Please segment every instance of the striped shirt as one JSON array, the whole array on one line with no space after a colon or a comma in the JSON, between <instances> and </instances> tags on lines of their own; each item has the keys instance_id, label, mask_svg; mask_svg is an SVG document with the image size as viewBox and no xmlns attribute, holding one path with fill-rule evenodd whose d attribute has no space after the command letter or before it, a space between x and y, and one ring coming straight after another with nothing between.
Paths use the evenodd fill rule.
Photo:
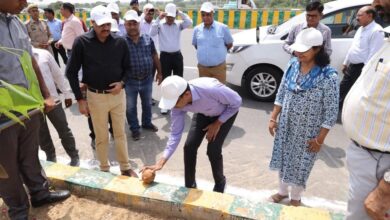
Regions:
<instances>
[{"instance_id":1,"label":"striped shirt","mask_svg":"<svg viewBox=\"0 0 390 220\"><path fill-rule=\"evenodd\" d=\"M345 130L347 134L351 139L368 148L386 152L390 152L390 39L387 39L385 43L382 47L365 66L360 76L351 89L345 100L342 114L343 124Z\"/></svg>"}]
</instances>

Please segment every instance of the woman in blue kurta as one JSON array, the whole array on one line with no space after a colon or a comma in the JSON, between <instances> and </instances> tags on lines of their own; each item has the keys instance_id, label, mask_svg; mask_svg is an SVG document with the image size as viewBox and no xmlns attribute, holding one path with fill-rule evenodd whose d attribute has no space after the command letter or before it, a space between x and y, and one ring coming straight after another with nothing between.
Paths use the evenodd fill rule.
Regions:
<instances>
[{"instance_id":1,"label":"woman in blue kurta","mask_svg":"<svg viewBox=\"0 0 390 220\"><path fill-rule=\"evenodd\" d=\"M295 43L291 46L296 57L292 58L284 75L277 94L274 107L269 124L269 132L275 137L272 157L270 163L270 168L279 172L279 192L270 197L272 201L278 203L289 196L288 186L291 186L290 205L298 206L301 205L301 195L305 188L307 180L314 164L316 156L320 149L330 128L336 123L338 111L338 79L336 70L329 66L330 60L323 47L323 38L321 33L312 27L299 32Z\"/></svg>"}]
</instances>

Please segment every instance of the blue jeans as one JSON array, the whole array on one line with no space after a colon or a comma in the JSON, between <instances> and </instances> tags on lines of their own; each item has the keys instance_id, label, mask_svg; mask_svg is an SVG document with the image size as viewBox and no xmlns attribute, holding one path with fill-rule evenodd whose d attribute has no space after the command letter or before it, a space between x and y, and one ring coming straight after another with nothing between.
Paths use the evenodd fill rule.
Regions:
<instances>
[{"instance_id":1,"label":"blue jeans","mask_svg":"<svg viewBox=\"0 0 390 220\"><path fill-rule=\"evenodd\" d=\"M151 109L151 105L152 89L153 79L152 75L151 75L142 80L138 80L129 78L126 83L125 89L126 93L126 99L127 103L126 114L128 123L132 132L137 132L140 128L140 127L137 115L137 102L138 94L140 95L142 107L142 126L149 126L152 124L151 121L152 114Z\"/></svg>"}]
</instances>

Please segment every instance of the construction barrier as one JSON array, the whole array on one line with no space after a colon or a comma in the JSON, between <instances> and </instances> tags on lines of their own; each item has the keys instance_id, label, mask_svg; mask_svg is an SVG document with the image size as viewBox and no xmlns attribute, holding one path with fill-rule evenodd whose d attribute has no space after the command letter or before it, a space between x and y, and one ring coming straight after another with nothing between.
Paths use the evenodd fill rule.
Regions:
<instances>
[{"instance_id":1,"label":"construction barrier","mask_svg":"<svg viewBox=\"0 0 390 220\"><path fill-rule=\"evenodd\" d=\"M260 9L258 10L216 10L214 14L214 19L229 26L229 28L234 29L248 29L258 27L256 26L275 25L280 24L294 16L299 14L303 11L297 10L287 10L289 9L274 10L270 11L265 9ZM201 23L201 15L199 10L186 10L185 12L190 16L193 21L194 26ZM90 12L85 12L77 13L76 11L75 15L81 19L89 26L88 18L90 17ZM22 21L26 21L30 19L30 16L27 14L22 14L18 16ZM62 20L64 19L61 15L57 14L57 18ZM42 14L40 18L43 18Z\"/></svg>"}]
</instances>

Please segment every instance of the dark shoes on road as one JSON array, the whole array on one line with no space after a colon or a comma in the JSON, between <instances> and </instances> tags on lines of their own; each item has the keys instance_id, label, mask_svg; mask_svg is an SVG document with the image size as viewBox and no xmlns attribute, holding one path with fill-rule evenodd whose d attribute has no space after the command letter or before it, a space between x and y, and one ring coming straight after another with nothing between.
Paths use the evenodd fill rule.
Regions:
<instances>
[{"instance_id":1,"label":"dark shoes on road","mask_svg":"<svg viewBox=\"0 0 390 220\"><path fill-rule=\"evenodd\" d=\"M217 192L224 193L224 191L226 184L226 178L224 178L224 180L222 182L218 183L216 183L213 189L213 191Z\"/></svg>"},{"instance_id":2,"label":"dark shoes on road","mask_svg":"<svg viewBox=\"0 0 390 220\"><path fill-rule=\"evenodd\" d=\"M128 169L130 170L121 171L121 175L132 177L138 178L138 175L136 174L137 173L132 170L132 169Z\"/></svg>"},{"instance_id":3,"label":"dark shoes on road","mask_svg":"<svg viewBox=\"0 0 390 220\"><path fill-rule=\"evenodd\" d=\"M72 157L70 162L69 165L74 167L78 167L80 164L79 157L77 156L73 157Z\"/></svg>"},{"instance_id":4,"label":"dark shoes on road","mask_svg":"<svg viewBox=\"0 0 390 220\"><path fill-rule=\"evenodd\" d=\"M144 125L141 127L145 130L149 130L153 132L157 132L158 130L157 126L153 125L155 124L151 124L149 125Z\"/></svg>"},{"instance_id":5,"label":"dark shoes on road","mask_svg":"<svg viewBox=\"0 0 390 220\"><path fill-rule=\"evenodd\" d=\"M140 133L137 129L137 131L133 131L132 133L132 137L134 141L138 141L140 138Z\"/></svg>"},{"instance_id":6,"label":"dark shoes on road","mask_svg":"<svg viewBox=\"0 0 390 220\"><path fill-rule=\"evenodd\" d=\"M31 200L31 205L34 207L39 207L48 204L57 202L62 201L70 197L71 193L67 190L58 190L56 191L50 192L49 196L43 199L35 201L33 200Z\"/></svg>"}]
</instances>

